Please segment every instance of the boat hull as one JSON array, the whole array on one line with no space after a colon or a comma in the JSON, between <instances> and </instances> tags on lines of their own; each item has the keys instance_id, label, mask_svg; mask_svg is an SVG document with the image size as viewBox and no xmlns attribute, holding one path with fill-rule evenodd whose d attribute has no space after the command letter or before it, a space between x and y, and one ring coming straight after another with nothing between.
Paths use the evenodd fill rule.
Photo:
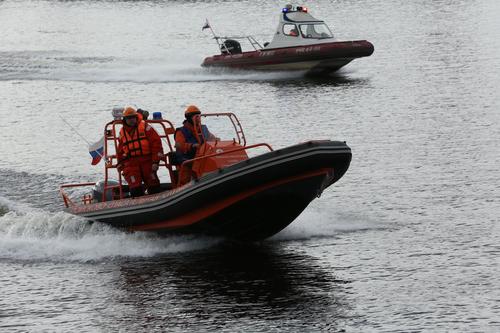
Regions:
<instances>
[{"instance_id":1,"label":"boat hull","mask_svg":"<svg viewBox=\"0 0 500 333\"><path fill-rule=\"evenodd\" d=\"M291 182L289 182L260 191L254 195L250 196L235 203L215 214L181 231L185 233L210 235L229 239L248 240L261 240L269 237L279 232L296 219L309 204L313 200L317 197L323 184L327 178L327 173L315 175Z\"/></svg>"},{"instance_id":2,"label":"boat hull","mask_svg":"<svg viewBox=\"0 0 500 333\"><path fill-rule=\"evenodd\" d=\"M357 58L369 56L374 52L373 44L365 40L351 41L326 43L301 46L271 49L264 49L255 51L229 55L215 55L207 58L203 61L202 66L207 67L225 67L239 69L264 70L297 70L306 71L310 74L327 74L335 71L341 68Z\"/></svg>"},{"instance_id":3,"label":"boat hull","mask_svg":"<svg viewBox=\"0 0 500 333\"><path fill-rule=\"evenodd\" d=\"M200 234L242 240L257 240L264 239L280 231L293 221L307 206L316 197L326 188L341 178L346 171L351 161L351 150L344 142L320 141L312 141L261 155L209 174L184 186L157 194L134 199L128 199L70 207L69 212L119 228L134 231L149 231L164 235L175 234Z\"/></svg>"}]
</instances>

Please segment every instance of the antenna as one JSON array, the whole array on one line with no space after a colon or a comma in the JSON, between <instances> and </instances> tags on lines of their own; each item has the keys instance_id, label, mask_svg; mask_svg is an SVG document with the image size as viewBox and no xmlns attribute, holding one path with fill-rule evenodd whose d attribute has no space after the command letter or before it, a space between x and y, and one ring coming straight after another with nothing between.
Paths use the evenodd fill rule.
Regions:
<instances>
[{"instance_id":1,"label":"antenna","mask_svg":"<svg viewBox=\"0 0 500 333\"><path fill-rule=\"evenodd\" d=\"M87 143L88 147L89 146L91 145L88 140L85 139L71 124L62 117L63 116L58 115L60 119L70 127L83 141Z\"/></svg>"}]
</instances>

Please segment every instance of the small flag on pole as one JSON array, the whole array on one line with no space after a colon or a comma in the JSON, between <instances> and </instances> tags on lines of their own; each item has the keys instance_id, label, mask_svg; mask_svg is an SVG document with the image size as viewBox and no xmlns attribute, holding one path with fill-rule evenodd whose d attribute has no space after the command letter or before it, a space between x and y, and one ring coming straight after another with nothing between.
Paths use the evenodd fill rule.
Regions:
<instances>
[{"instance_id":1,"label":"small flag on pole","mask_svg":"<svg viewBox=\"0 0 500 333\"><path fill-rule=\"evenodd\" d=\"M210 28L210 25L207 18L206 21L203 27L202 26L202 31L205 29Z\"/></svg>"},{"instance_id":2,"label":"small flag on pole","mask_svg":"<svg viewBox=\"0 0 500 333\"><path fill-rule=\"evenodd\" d=\"M91 164L94 165L98 164L102 158L104 153L104 135L100 140L89 146L89 153L92 157L92 159Z\"/></svg>"}]
</instances>

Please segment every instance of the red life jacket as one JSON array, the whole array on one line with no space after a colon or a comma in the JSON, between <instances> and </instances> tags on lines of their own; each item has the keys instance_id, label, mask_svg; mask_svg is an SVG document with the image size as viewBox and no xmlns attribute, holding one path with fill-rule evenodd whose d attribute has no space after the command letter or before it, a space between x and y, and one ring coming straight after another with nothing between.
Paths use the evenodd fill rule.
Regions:
<instances>
[{"instance_id":1,"label":"red life jacket","mask_svg":"<svg viewBox=\"0 0 500 333\"><path fill-rule=\"evenodd\" d=\"M123 128L120 131L120 141L121 141L124 158L143 156L150 155L151 153L150 144L146 136L146 124L144 121L140 121L137 127L130 133Z\"/></svg>"}]
</instances>

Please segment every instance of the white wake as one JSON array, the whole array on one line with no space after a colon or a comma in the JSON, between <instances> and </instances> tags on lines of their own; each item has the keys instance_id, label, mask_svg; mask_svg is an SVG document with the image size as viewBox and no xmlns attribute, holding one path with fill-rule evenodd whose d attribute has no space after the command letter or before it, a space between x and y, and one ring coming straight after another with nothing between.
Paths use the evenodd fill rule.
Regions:
<instances>
[{"instance_id":1,"label":"white wake","mask_svg":"<svg viewBox=\"0 0 500 333\"><path fill-rule=\"evenodd\" d=\"M126 233L99 223L90 224L83 219L63 212L53 213L34 209L11 202L0 197L0 258L4 259L25 260L78 261L91 261L108 260L123 257L149 257L161 254L191 251L210 247L221 241L208 238L179 237L159 238L147 233Z\"/></svg>"}]
</instances>

